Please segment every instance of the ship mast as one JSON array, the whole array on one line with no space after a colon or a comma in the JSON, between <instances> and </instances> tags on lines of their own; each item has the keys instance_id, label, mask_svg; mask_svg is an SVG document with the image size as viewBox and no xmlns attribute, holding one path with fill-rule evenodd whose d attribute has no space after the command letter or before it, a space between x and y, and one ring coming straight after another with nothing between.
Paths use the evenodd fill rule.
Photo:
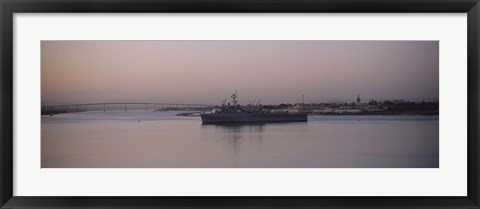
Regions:
<instances>
[{"instance_id":1,"label":"ship mast","mask_svg":"<svg viewBox=\"0 0 480 209\"><path fill-rule=\"evenodd\" d=\"M232 99L233 104L236 108L238 101L237 99L236 101L237 95L237 91L236 89L234 95L233 93L231 97Z\"/></svg>"}]
</instances>

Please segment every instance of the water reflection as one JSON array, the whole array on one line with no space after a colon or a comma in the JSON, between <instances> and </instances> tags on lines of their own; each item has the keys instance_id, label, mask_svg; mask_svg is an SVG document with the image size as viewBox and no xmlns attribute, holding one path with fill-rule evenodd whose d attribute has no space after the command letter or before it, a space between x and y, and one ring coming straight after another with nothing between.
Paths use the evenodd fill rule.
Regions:
<instances>
[{"instance_id":1,"label":"water reflection","mask_svg":"<svg viewBox=\"0 0 480 209\"><path fill-rule=\"evenodd\" d=\"M239 123L241 124L202 124L202 128L208 128L212 127L216 129L220 129L222 131L236 132L245 131L263 131L264 126L266 125L265 123L247 124L243 124Z\"/></svg>"},{"instance_id":2,"label":"water reflection","mask_svg":"<svg viewBox=\"0 0 480 209\"><path fill-rule=\"evenodd\" d=\"M238 165L238 161L242 154L246 154L254 152L262 152L262 143L263 133L265 130L266 124L258 123L260 124L205 124L201 126L202 132L211 133L206 136L204 135L208 140L230 151L233 158L234 165Z\"/></svg>"}]
</instances>

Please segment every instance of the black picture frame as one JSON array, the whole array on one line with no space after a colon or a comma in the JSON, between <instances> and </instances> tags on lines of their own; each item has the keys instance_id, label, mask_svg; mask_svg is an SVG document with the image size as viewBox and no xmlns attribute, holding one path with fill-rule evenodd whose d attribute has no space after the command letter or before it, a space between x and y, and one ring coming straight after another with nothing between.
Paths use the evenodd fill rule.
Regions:
<instances>
[{"instance_id":1,"label":"black picture frame","mask_svg":"<svg viewBox=\"0 0 480 209\"><path fill-rule=\"evenodd\" d=\"M1 115L2 121L0 150L0 205L4 208L215 208L360 208L479 208L479 154L478 131L479 57L479 21L480 5L478 0L335 0L181 0L70 0L0 0L1 18L1 54L0 58L1 68ZM318 13L440 13L468 13L468 121L468 195L464 197L302 197L29 197L13 196L13 112L14 107L13 99L13 13L125 13L151 13L158 12L175 13L198 12L226 13L256 13L260 12L273 13ZM455 179L444 179L447 181Z\"/></svg>"}]
</instances>

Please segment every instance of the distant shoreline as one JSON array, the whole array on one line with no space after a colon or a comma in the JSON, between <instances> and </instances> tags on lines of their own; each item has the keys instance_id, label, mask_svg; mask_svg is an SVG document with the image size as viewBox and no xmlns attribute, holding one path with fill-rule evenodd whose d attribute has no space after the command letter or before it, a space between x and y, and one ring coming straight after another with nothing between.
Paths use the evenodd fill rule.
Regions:
<instances>
[{"instance_id":1,"label":"distant shoreline","mask_svg":"<svg viewBox=\"0 0 480 209\"><path fill-rule=\"evenodd\" d=\"M338 115L415 115L432 116L439 115L439 111L379 111L375 112L309 112L305 114L312 115L327 115L331 116ZM43 115L52 115L69 113L73 113L88 112L86 111L79 111L58 110L54 111L45 111L40 114ZM181 112L176 115L179 116L186 116L190 117L195 116L200 116L192 113L201 113L198 111L179 111L177 112ZM172 111L170 110L159 110L162 111Z\"/></svg>"},{"instance_id":2,"label":"distant shoreline","mask_svg":"<svg viewBox=\"0 0 480 209\"><path fill-rule=\"evenodd\" d=\"M380 112L335 112L331 112L311 113L307 113L310 115L415 115L432 116L439 115L439 112L437 111L411 111L399 112L387 111L384 111Z\"/></svg>"}]
</instances>

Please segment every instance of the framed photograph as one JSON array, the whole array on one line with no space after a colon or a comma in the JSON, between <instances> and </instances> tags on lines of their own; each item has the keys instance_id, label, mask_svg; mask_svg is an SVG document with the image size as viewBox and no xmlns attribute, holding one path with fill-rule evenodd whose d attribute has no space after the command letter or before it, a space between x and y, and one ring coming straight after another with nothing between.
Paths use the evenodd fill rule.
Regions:
<instances>
[{"instance_id":1,"label":"framed photograph","mask_svg":"<svg viewBox=\"0 0 480 209\"><path fill-rule=\"evenodd\" d=\"M17 1L1 0L2 125L0 176L0 208L308 208L479 208L478 154L479 0L357 1L288 1L276 0L236 1L196 0L176 1L156 0L135 2L127 0L97 1Z\"/></svg>"}]
</instances>

